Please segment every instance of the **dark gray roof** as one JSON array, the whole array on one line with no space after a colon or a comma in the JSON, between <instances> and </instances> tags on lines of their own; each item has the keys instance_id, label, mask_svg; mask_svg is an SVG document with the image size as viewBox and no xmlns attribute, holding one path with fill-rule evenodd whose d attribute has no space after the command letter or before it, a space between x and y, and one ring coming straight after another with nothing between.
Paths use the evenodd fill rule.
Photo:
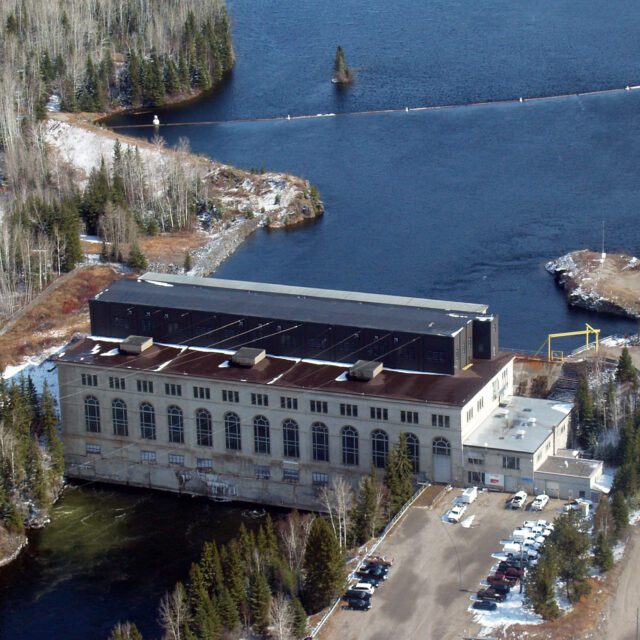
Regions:
<instances>
[{"instance_id":1,"label":"dark gray roof","mask_svg":"<svg viewBox=\"0 0 640 640\"><path fill-rule=\"evenodd\" d=\"M299 295L287 292L286 288L261 291L252 290L249 283L241 283L248 288L231 288L224 286L193 284L180 281L171 283L161 280L152 280L147 276L147 280L119 280L95 297L101 301L164 308L223 313L248 317L279 319L292 322L322 323L420 334L452 336L476 316L450 312L446 310L416 305L399 305L350 299Z\"/></svg>"},{"instance_id":2,"label":"dark gray roof","mask_svg":"<svg viewBox=\"0 0 640 640\"><path fill-rule=\"evenodd\" d=\"M589 478L599 473L603 465L602 461L553 456L549 456L536 472L579 477Z\"/></svg>"}]
</instances>

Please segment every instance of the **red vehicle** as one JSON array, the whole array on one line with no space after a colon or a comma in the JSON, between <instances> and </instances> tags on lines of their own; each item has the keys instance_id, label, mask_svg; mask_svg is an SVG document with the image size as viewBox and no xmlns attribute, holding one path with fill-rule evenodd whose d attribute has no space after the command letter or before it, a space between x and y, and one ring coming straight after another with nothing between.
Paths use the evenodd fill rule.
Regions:
<instances>
[{"instance_id":1,"label":"red vehicle","mask_svg":"<svg viewBox=\"0 0 640 640\"><path fill-rule=\"evenodd\" d=\"M514 586L518 579L505 577L504 574L488 575L487 577L487 581L489 585L494 586L507 586L509 587Z\"/></svg>"},{"instance_id":2,"label":"red vehicle","mask_svg":"<svg viewBox=\"0 0 640 640\"><path fill-rule=\"evenodd\" d=\"M366 558L366 562L371 565L376 564L385 566L389 566L389 567L393 565L393 559L382 556L377 555L373 555Z\"/></svg>"}]
</instances>

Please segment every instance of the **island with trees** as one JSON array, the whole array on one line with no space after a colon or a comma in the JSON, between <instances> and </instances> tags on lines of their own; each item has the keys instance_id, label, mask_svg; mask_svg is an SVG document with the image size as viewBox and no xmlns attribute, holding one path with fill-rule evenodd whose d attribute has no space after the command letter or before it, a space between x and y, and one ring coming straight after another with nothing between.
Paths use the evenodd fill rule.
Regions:
<instances>
[{"instance_id":1,"label":"island with trees","mask_svg":"<svg viewBox=\"0 0 640 640\"><path fill-rule=\"evenodd\" d=\"M332 83L339 85L347 85L352 83L354 79L353 73L346 63L344 52L341 46L337 46L333 70Z\"/></svg>"}]
</instances>

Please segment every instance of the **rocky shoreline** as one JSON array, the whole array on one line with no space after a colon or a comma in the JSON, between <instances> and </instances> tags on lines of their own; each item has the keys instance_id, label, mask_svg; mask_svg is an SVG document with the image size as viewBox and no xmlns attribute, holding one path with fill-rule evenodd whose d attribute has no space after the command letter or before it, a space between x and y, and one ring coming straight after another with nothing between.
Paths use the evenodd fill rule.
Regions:
<instances>
[{"instance_id":1,"label":"rocky shoreline","mask_svg":"<svg viewBox=\"0 0 640 640\"><path fill-rule=\"evenodd\" d=\"M557 284L565 290L569 305L593 311L617 315L635 319L640 318L640 259L626 254L602 254L585 249L571 252L547 263L544 268L554 277Z\"/></svg>"}]
</instances>

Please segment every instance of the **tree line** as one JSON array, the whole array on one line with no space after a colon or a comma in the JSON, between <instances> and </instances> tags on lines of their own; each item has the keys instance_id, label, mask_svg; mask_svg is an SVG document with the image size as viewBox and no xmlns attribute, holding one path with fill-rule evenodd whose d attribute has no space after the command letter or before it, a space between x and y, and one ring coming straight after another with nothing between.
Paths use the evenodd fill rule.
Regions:
<instances>
[{"instance_id":1,"label":"tree line","mask_svg":"<svg viewBox=\"0 0 640 640\"><path fill-rule=\"evenodd\" d=\"M361 545L375 536L413 494L414 488L413 470L406 445L406 439L402 437L389 453L383 482L379 481L374 469L363 479L356 493L341 479L322 491L320 496L328 515L323 516L293 512L274 525L270 518L256 531L250 531L242 525L238 534L231 542L219 548L214 542L205 544L200 561L191 566L187 583L179 583L160 602L159 619L165 640L220 640L240 637L243 632L280 640L296 640L306 635L307 615L316 613L331 604L345 588L347 573L345 561L347 549ZM115 626L109 640L143 640L136 626L126 621Z\"/></svg>"},{"instance_id":2,"label":"tree line","mask_svg":"<svg viewBox=\"0 0 640 640\"><path fill-rule=\"evenodd\" d=\"M95 183L104 177L95 176L87 194L80 191L74 169L56 161L47 150L44 121L48 97L58 95L62 110L100 111L112 108L162 104L165 99L208 89L218 83L235 63L229 21L223 0L163 0L162 4L146 0L11 0L0 3L0 318L12 315L56 276L73 268L81 257L78 234L83 222L96 215L88 198L102 188ZM146 225L155 216L157 229L183 228L194 209L194 195L200 188L193 171L180 166L178 157L156 176L155 167L147 169L133 151L129 158L125 149L117 171L122 171L124 199L112 198L105 216L105 232L122 237L131 232L131 216L143 219ZM119 210L125 205L131 215Z\"/></svg>"},{"instance_id":3,"label":"tree line","mask_svg":"<svg viewBox=\"0 0 640 640\"><path fill-rule=\"evenodd\" d=\"M57 432L58 421L53 397L46 387L42 394L38 394L30 377L9 385L0 379L0 525L12 533L23 533L25 524L45 513L61 488L64 465L62 445Z\"/></svg>"}]
</instances>

